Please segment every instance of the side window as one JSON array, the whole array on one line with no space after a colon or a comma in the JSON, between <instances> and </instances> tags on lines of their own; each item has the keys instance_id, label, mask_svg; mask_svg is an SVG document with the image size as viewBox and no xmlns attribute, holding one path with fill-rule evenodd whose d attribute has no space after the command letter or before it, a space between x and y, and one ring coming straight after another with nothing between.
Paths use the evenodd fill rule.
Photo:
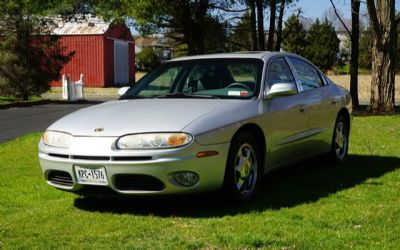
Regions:
<instances>
[{"instance_id":1,"label":"side window","mask_svg":"<svg viewBox=\"0 0 400 250\"><path fill-rule=\"evenodd\" d=\"M300 81L302 85L303 90L306 91L312 90L320 87L324 85L321 78L317 70L312 66L306 62L302 60L295 58L290 58L290 60L293 65L293 66L297 73Z\"/></svg>"},{"instance_id":2,"label":"side window","mask_svg":"<svg viewBox=\"0 0 400 250\"><path fill-rule=\"evenodd\" d=\"M272 61L269 67L267 75L267 83L270 88L273 84L278 83L287 83L295 85L295 80L292 74L288 64L286 62L284 58L277 58Z\"/></svg>"}]
</instances>

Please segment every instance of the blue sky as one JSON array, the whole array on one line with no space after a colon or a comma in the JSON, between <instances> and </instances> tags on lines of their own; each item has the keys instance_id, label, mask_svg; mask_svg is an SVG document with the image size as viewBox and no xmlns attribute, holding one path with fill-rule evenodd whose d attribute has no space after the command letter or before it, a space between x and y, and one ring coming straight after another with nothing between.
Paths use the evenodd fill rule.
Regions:
<instances>
[{"instance_id":1,"label":"blue sky","mask_svg":"<svg viewBox=\"0 0 400 250\"><path fill-rule=\"evenodd\" d=\"M322 18L325 11L331 7L332 6L330 2L330 0L299 0L295 7L296 8L297 8L301 7L304 11L304 16L307 17L315 19L316 18ZM333 0L338 10L340 10L343 15L347 18L351 18L350 7L350 0ZM400 1L396 1L396 10L400 10ZM361 3L362 9L366 10L366 5L365 3Z\"/></svg>"},{"instance_id":2,"label":"blue sky","mask_svg":"<svg viewBox=\"0 0 400 250\"><path fill-rule=\"evenodd\" d=\"M302 8L304 12L303 16L314 19L316 18L320 18L321 19L325 11L331 7L332 6L329 0L299 0L295 7L293 8ZM349 5L350 0L334 0L335 6L336 4L337 9L341 11L345 17L350 17L350 3Z\"/></svg>"}]
</instances>

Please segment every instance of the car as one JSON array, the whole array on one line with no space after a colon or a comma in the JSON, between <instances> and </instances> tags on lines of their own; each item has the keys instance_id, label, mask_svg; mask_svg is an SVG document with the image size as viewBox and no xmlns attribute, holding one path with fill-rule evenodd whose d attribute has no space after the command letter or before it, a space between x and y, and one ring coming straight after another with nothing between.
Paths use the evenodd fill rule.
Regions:
<instances>
[{"instance_id":1,"label":"car","mask_svg":"<svg viewBox=\"0 0 400 250\"><path fill-rule=\"evenodd\" d=\"M146 195L187 194L221 190L234 200L246 202L253 198L263 176L274 169L317 155L324 155L335 162L342 162L347 156L352 112L351 98L348 91L332 82L328 77L309 61L298 55L282 52L238 52L231 53L183 57L166 62L131 86L119 89L120 98L74 112L58 120L45 131L39 145L39 157L41 167L48 184L62 190L74 192L81 195Z\"/></svg>"}]
</instances>

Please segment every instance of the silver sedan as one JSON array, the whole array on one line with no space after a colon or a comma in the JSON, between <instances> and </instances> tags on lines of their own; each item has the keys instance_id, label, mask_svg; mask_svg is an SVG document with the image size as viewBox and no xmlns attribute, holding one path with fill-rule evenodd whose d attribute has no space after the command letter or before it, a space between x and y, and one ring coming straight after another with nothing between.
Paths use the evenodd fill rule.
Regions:
<instances>
[{"instance_id":1,"label":"silver sedan","mask_svg":"<svg viewBox=\"0 0 400 250\"><path fill-rule=\"evenodd\" d=\"M254 52L196 56L171 60L147 75L132 87L120 89L121 99L80 110L57 121L46 130L39 144L39 154L40 164L48 184L60 189L86 195L101 195L118 194L135 195L191 193L222 189L234 200L248 201L254 196L263 175L277 168L317 154L324 154L334 162L342 162L347 155L351 116L351 99L348 91L336 85L314 65L300 56L288 53Z\"/></svg>"}]
</instances>

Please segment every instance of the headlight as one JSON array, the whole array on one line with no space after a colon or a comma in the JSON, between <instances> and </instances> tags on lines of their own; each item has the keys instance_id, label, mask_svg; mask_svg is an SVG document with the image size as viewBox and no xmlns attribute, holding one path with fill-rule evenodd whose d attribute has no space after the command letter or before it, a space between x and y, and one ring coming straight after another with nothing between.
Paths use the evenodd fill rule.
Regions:
<instances>
[{"instance_id":1,"label":"headlight","mask_svg":"<svg viewBox=\"0 0 400 250\"><path fill-rule=\"evenodd\" d=\"M72 136L69 134L61 132L55 131L46 131L43 135L43 143L49 146L63 148L68 148L71 144L72 140Z\"/></svg>"},{"instance_id":2,"label":"headlight","mask_svg":"<svg viewBox=\"0 0 400 250\"><path fill-rule=\"evenodd\" d=\"M149 133L147 134L139 134L127 135L122 137L118 139L117 144L117 148L122 149L156 149L173 148L185 146L191 142L193 138L191 135L184 133Z\"/></svg>"}]
</instances>

